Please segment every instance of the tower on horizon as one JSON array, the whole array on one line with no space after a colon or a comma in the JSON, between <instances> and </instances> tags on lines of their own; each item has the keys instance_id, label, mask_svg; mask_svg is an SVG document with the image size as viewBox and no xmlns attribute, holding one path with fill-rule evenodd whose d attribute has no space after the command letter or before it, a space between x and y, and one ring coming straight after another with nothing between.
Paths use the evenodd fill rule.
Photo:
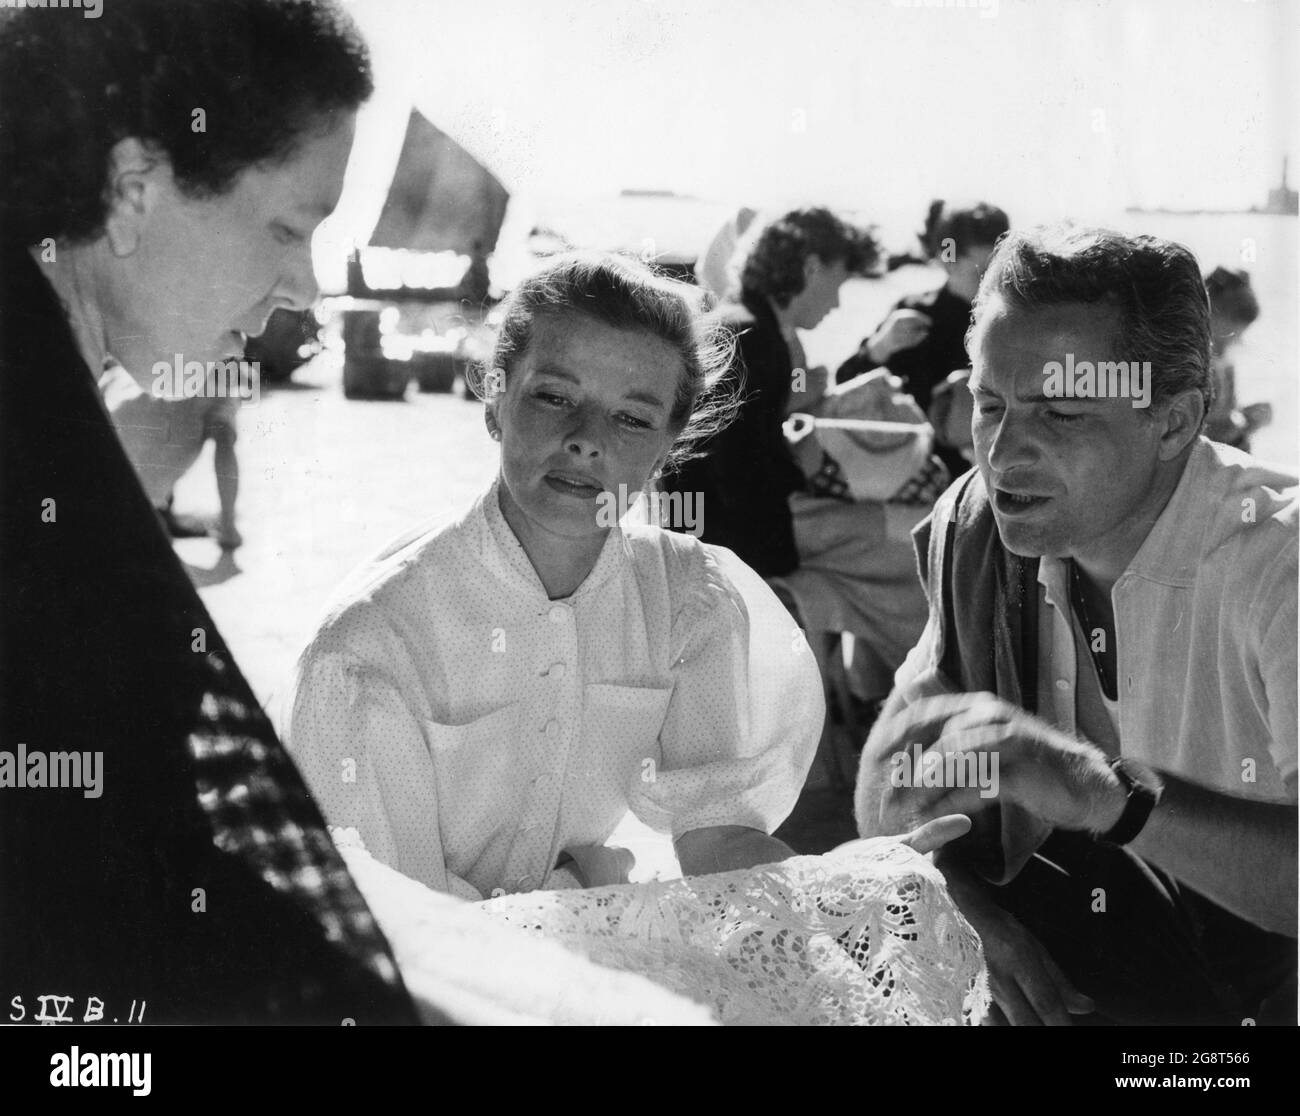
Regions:
<instances>
[{"instance_id":1,"label":"tower on horizon","mask_svg":"<svg viewBox=\"0 0 1300 1116\"><path fill-rule=\"evenodd\" d=\"M1280 186L1269 191L1268 200L1263 212L1288 215L1300 215L1300 193L1288 186L1288 158L1284 155L1282 167L1282 176Z\"/></svg>"}]
</instances>

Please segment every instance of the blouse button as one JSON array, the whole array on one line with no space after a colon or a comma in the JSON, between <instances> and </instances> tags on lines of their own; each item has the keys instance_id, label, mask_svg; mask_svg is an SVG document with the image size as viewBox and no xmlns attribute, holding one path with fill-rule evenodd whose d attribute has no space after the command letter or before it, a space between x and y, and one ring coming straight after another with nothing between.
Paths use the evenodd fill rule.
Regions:
<instances>
[{"instance_id":1,"label":"blouse button","mask_svg":"<svg viewBox=\"0 0 1300 1116\"><path fill-rule=\"evenodd\" d=\"M1055 684L1057 689L1061 691L1068 691L1070 688L1070 683L1064 679L1058 679Z\"/></svg>"},{"instance_id":2,"label":"blouse button","mask_svg":"<svg viewBox=\"0 0 1300 1116\"><path fill-rule=\"evenodd\" d=\"M560 623L564 620L568 610L565 606L558 604L552 606L549 612L549 616L552 622Z\"/></svg>"},{"instance_id":3,"label":"blouse button","mask_svg":"<svg viewBox=\"0 0 1300 1116\"><path fill-rule=\"evenodd\" d=\"M556 720L552 719L545 724L544 731L547 739L553 741L559 737L560 733L560 723Z\"/></svg>"},{"instance_id":4,"label":"blouse button","mask_svg":"<svg viewBox=\"0 0 1300 1116\"><path fill-rule=\"evenodd\" d=\"M566 672L566 668L564 663L557 663L552 665L548 672L548 676L556 680L562 680Z\"/></svg>"}]
</instances>

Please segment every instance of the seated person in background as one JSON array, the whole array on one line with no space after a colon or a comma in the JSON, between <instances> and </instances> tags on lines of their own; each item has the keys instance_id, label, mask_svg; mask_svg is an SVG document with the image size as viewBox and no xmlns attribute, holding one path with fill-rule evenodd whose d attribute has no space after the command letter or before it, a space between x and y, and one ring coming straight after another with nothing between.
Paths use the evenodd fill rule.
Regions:
<instances>
[{"instance_id":1,"label":"seated person in background","mask_svg":"<svg viewBox=\"0 0 1300 1116\"><path fill-rule=\"evenodd\" d=\"M902 379L905 388L928 415L935 389L946 381L952 371L970 366L965 341L973 300L997 239L1009 229L1009 219L1001 209L984 202L960 205L936 201L930 207L922 240L930 259L941 264L948 276L938 289L903 297L835 375L838 383L882 365ZM955 478L970 467L957 448L939 440L935 451ZM942 424L936 421L936 430L941 432Z\"/></svg>"},{"instance_id":2,"label":"seated person in background","mask_svg":"<svg viewBox=\"0 0 1300 1116\"><path fill-rule=\"evenodd\" d=\"M909 656L863 755L855 809L862 834L901 832L934 813L971 812L976 829L939 856L953 894L983 939L996 1003L1010 1023L1066 1023L1074 1013L1117 1022L1296 1020L1296 658L1297 480L1199 436L1212 390L1209 310L1196 261L1188 250L1163 240L1068 227L1013 234L995 252L976 299L971 338L976 470L948 489L915 537L931 609L924 636ZM1078 362L1149 362L1145 383L1136 372L1101 398L1063 397L1049 377L1069 353Z\"/></svg>"},{"instance_id":3,"label":"seated person in background","mask_svg":"<svg viewBox=\"0 0 1300 1116\"><path fill-rule=\"evenodd\" d=\"M796 413L786 422L787 435L803 473L809 478L808 489L789 496L799 560L799 568L771 581L774 590L792 599L831 692L831 723L844 726L842 779L851 782L861 744L899 666L922 632L928 609L917 575L909 533L930 510L952 478L933 453L933 432L917 405L889 372L879 368L831 388L804 413ZM844 633L852 635L852 659L841 683L838 658Z\"/></svg>"},{"instance_id":4,"label":"seated person in background","mask_svg":"<svg viewBox=\"0 0 1300 1116\"><path fill-rule=\"evenodd\" d=\"M733 295L738 277L735 273L734 264L738 245L757 216L757 211L747 206L742 206L724 222L715 234L696 264L695 273L697 284L719 301L725 300Z\"/></svg>"},{"instance_id":5,"label":"seated person in background","mask_svg":"<svg viewBox=\"0 0 1300 1116\"><path fill-rule=\"evenodd\" d=\"M729 552L676 532L620 519L669 459L719 420L727 352L697 309L698 289L657 276L643 265L613 255L558 257L510 294L484 381L487 430L501 445L501 474L461 520L398 542L340 596L300 660L291 705L290 746L331 824L355 828L374 857L429 887L467 897L628 881L628 857L605 845L629 813L672 839L685 874L738 869L785 859L791 850L769 835L794 808L820 735L824 703L815 665L793 622L766 584Z\"/></svg>"},{"instance_id":6,"label":"seated person in background","mask_svg":"<svg viewBox=\"0 0 1300 1116\"><path fill-rule=\"evenodd\" d=\"M1268 403L1256 403L1237 409L1232 351L1247 328L1259 317L1259 305L1247 272L1217 267L1204 280L1210 302L1213 373L1215 381L1215 394L1206 423L1206 437L1250 452L1250 434L1272 420L1272 409Z\"/></svg>"},{"instance_id":7,"label":"seated person in background","mask_svg":"<svg viewBox=\"0 0 1300 1116\"><path fill-rule=\"evenodd\" d=\"M724 325L736 336L737 352L728 378L742 397L736 420L702 444L698 455L664 476L664 489L703 502L703 541L727 547L764 578L787 574L799 565L788 497L807 483L788 448L781 424L792 410L802 410L825 389L826 370L807 370L797 330L814 328L838 303L840 287L850 275L865 273L876 264L878 248L872 235L849 225L824 208L788 212L761 233L742 267L740 301L719 309Z\"/></svg>"},{"instance_id":8,"label":"seated person in background","mask_svg":"<svg viewBox=\"0 0 1300 1116\"><path fill-rule=\"evenodd\" d=\"M235 449L239 395L158 398L134 379L122 365L110 358L99 381L100 393L124 447L150 499L173 537L188 537L207 534L206 528L190 526L172 512L174 486L198 460L209 438L215 445L214 467L221 513L215 537L222 549L234 550L243 543L234 518L240 476Z\"/></svg>"}]
</instances>

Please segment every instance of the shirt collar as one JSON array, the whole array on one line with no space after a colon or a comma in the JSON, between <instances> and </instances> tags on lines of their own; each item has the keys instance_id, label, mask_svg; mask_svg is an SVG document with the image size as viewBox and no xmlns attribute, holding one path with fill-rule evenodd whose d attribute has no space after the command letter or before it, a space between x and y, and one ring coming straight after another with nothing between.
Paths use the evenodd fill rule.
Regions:
<instances>
[{"instance_id":1,"label":"shirt collar","mask_svg":"<svg viewBox=\"0 0 1300 1116\"><path fill-rule=\"evenodd\" d=\"M1206 498L1207 474L1213 462L1214 455L1210 442L1199 437L1189 456L1178 484L1126 571L1157 581L1177 585L1189 585L1194 582L1201 552L1200 541L1208 530L1214 510L1212 500Z\"/></svg>"},{"instance_id":2,"label":"shirt collar","mask_svg":"<svg viewBox=\"0 0 1300 1116\"><path fill-rule=\"evenodd\" d=\"M1060 612L1069 607L1069 568L1066 560L1052 556L1043 556L1039 562L1037 580L1039 585L1043 587L1046 602Z\"/></svg>"},{"instance_id":3,"label":"shirt collar","mask_svg":"<svg viewBox=\"0 0 1300 1116\"><path fill-rule=\"evenodd\" d=\"M480 497L476 510L483 525L481 553L485 564L491 572L518 590L537 597L542 605L548 601L547 593L523 547L502 513L499 498L501 481L499 473L488 490ZM620 524L616 524L609 532L595 565L577 590L565 600L574 605L586 599L605 581L619 569L625 558L627 543Z\"/></svg>"}]
</instances>

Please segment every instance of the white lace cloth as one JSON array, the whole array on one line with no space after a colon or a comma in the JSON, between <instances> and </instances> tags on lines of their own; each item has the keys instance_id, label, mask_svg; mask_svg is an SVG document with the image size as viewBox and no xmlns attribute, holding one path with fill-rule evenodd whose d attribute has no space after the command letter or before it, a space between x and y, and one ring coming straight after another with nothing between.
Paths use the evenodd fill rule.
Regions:
<instances>
[{"instance_id":1,"label":"white lace cloth","mask_svg":"<svg viewBox=\"0 0 1300 1116\"><path fill-rule=\"evenodd\" d=\"M391 946L405 984L425 1022L441 1022L447 1018L464 1025L709 1025L715 1022L706 1008L640 976L597 965L563 946L517 929L483 912L476 904L430 889L372 858L353 829L331 830L345 862Z\"/></svg>"},{"instance_id":2,"label":"white lace cloth","mask_svg":"<svg viewBox=\"0 0 1300 1116\"><path fill-rule=\"evenodd\" d=\"M968 1024L981 1022L989 1006L988 982L979 938L948 895L942 876L927 859L890 838L857 841L824 856L796 858L761 868L667 881L564 891L537 891L506 896L477 905L501 922L563 944L604 967L642 975L670 991L705 1005L725 1024Z\"/></svg>"}]
</instances>

